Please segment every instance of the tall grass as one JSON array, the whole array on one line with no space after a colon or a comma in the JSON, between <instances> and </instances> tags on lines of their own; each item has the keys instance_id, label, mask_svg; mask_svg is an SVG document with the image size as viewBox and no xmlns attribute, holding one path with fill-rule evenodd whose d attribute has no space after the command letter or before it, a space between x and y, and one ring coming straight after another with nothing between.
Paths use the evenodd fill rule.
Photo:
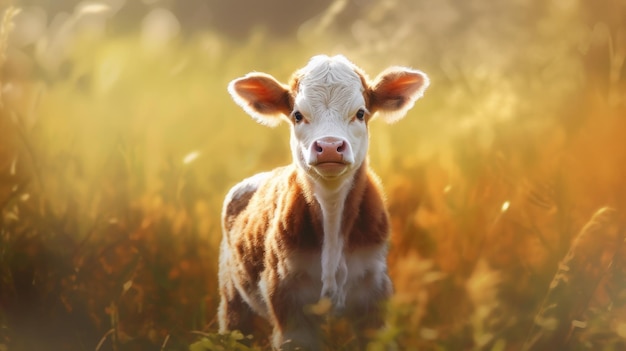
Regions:
<instances>
[{"instance_id":1,"label":"tall grass","mask_svg":"<svg viewBox=\"0 0 626 351\"><path fill-rule=\"evenodd\" d=\"M0 40L3 56L0 128L0 350L174 350L267 349L267 327L261 323L251 342L241 334L218 335L214 317L218 302L216 278L221 203L229 187L247 175L290 162L286 126L270 129L256 124L234 105L224 88L230 80L253 70L269 72L284 81L314 53L343 53L374 75L389 64L409 64L430 73L433 86L403 121L391 126L371 122L371 163L385 184L393 231L389 262L396 293L388 305L388 327L368 349L431 350L617 350L626 347L623 211L626 199L626 153L622 133L626 130L623 67L614 74L621 57L618 34L585 25L581 7L513 5L491 9L480 1L476 7L449 8L440 3L426 7L420 2L406 7L391 0L366 7L357 19L346 19L341 5L302 27L299 40L274 40L259 32L243 43L230 42L222 33L205 32L151 46L140 33L97 36L76 32L61 48L56 66L31 47L12 47L8 32L15 13L5 9ZM351 350L351 335L344 333L346 321L331 321L328 343L331 350ZM474 13L466 22L452 22L454 11ZM353 21L350 34L341 31L342 22ZM613 62L610 75L602 69L604 60Z\"/></svg>"}]
</instances>

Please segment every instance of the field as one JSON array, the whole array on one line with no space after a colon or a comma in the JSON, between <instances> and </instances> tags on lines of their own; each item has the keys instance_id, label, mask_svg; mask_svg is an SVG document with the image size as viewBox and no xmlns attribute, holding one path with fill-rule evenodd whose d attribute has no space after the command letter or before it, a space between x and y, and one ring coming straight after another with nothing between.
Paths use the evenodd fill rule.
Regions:
<instances>
[{"instance_id":1,"label":"field","mask_svg":"<svg viewBox=\"0 0 626 351\"><path fill-rule=\"evenodd\" d=\"M352 2L335 0L322 13L283 33L269 25L252 25L248 33L234 35L226 29L190 29L162 3L128 15L112 1L79 5L64 17L40 21L42 10L28 0L1 7L0 51L0 350L268 350L266 325L253 336L217 335L217 263L222 200L230 187L246 176L291 162L286 124L272 129L255 123L232 100L225 89L229 81L252 71L267 72L284 81L314 54L344 54L373 77L389 65L408 65L428 73L432 86L403 120L391 126L377 120L371 121L370 164L384 182L393 230L388 264L396 292L387 307L389 328L376 337L367 350L626 350L626 34L625 1L562 1L493 3L488 1L414 1L409 5L398 0ZM351 336L345 332L346 321L329 321L328 350L352 350Z\"/></svg>"}]
</instances>

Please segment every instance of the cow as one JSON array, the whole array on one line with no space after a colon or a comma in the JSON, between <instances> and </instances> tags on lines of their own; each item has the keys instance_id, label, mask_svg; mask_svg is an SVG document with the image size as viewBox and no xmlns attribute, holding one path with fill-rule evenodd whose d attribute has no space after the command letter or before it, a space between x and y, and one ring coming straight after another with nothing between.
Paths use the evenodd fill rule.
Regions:
<instances>
[{"instance_id":1,"label":"cow","mask_svg":"<svg viewBox=\"0 0 626 351\"><path fill-rule=\"evenodd\" d=\"M370 120L376 116L390 123L400 120L422 95L429 84L428 76L419 70L396 66L388 68L371 81L365 73L342 55L312 57L305 67L295 72L287 86L266 73L250 73L229 83L228 90L236 103L261 124L273 127L284 121L290 125L290 143L293 162L289 165L252 176L235 185L226 195L222 215L223 238L220 245L219 270L220 303L218 313L220 333L238 330L246 334L252 332L252 317L256 314L267 320L273 329L271 343L275 350L321 350L323 345L320 329L322 318L306 308L321 301L330 302L331 314L344 316L353 325L362 346L367 342L367 331L384 327L383 303L392 295L392 284L388 275L386 259L390 225L380 181L367 165L368 127Z\"/></svg>"}]
</instances>

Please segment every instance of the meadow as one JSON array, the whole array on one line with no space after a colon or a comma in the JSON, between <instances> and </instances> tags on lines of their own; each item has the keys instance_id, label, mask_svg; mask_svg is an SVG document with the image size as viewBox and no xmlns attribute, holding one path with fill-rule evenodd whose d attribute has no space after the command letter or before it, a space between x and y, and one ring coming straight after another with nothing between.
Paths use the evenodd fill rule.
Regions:
<instances>
[{"instance_id":1,"label":"meadow","mask_svg":"<svg viewBox=\"0 0 626 351\"><path fill-rule=\"evenodd\" d=\"M0 350L268 350L266 325L253 336L217 334L217 264L222 200L230 187L246 176L290 162L287 124L272 129L257 124L235 105L225 89L229 81L252 71L267 72L284 81L314 54L344 54L372 76L390 65L408 65L428 73L432 86L403 120L390 126L374 119L370 125L370 164L384 183L393 229L388 262L396 293L388 304L388 328L377 336L367 350L626 350L626 185L626 22L624 1L590 1L492 4L488 1L405 2L390 0L363 2L356 16L350 17L350 1L334 1L326 11L297 27L293 35L277 36L262 25L237 40L217 30L180 31L177 19L167 9L155 6L133 29L114 31L115 15L104 5L85 5L59 20L50 20L36 35L20 29L40 12L31 6L3 7L0 37ZM351 336L345 332L346 321L329 321L328 350L353 350Z\"/></svg>"}]
</instances>

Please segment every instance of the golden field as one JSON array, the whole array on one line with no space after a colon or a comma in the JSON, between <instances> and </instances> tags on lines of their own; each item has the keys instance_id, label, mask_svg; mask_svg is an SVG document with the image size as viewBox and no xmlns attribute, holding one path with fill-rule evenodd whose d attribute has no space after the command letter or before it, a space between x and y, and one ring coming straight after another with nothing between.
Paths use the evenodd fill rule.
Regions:
<instances>
[{"instance_id":1,"label":"golden field","mask_svg":"<svg viewBox=\"0 0 626 351\"><path fill-rule=\"evenodd\" d=\"M448 1L406 3L396 0L353 2L336 0L316 16L281 34L270 25L253 25L245 35L233 35L228 29L188 28L171 1L146 1L145 9L128 14L114 1L76 5L63 18L49 13L43 23L37 1L2 2L0 94L0 350L266 350L267 328L261 325L251 341L239 334L216 335L217 267L221 204L228 189L244 177L290 162L287 125L271 129L257 124L233 103L226 90L228 82L251 71L267 72L284 81L314 54L344 54L372 76L390 65L408 65L428 73L432 85L404 120L392 125L371 121L370 163L384 183L393 227L389 263L396 294L388 305L388 327L367 350L626 350L626 221L626 4L622 1L549 1L532 4ZM327 342L329 350L352 350L350 335L344 332L346 321L331 321Z\"/></svg>"}]
</instances>

